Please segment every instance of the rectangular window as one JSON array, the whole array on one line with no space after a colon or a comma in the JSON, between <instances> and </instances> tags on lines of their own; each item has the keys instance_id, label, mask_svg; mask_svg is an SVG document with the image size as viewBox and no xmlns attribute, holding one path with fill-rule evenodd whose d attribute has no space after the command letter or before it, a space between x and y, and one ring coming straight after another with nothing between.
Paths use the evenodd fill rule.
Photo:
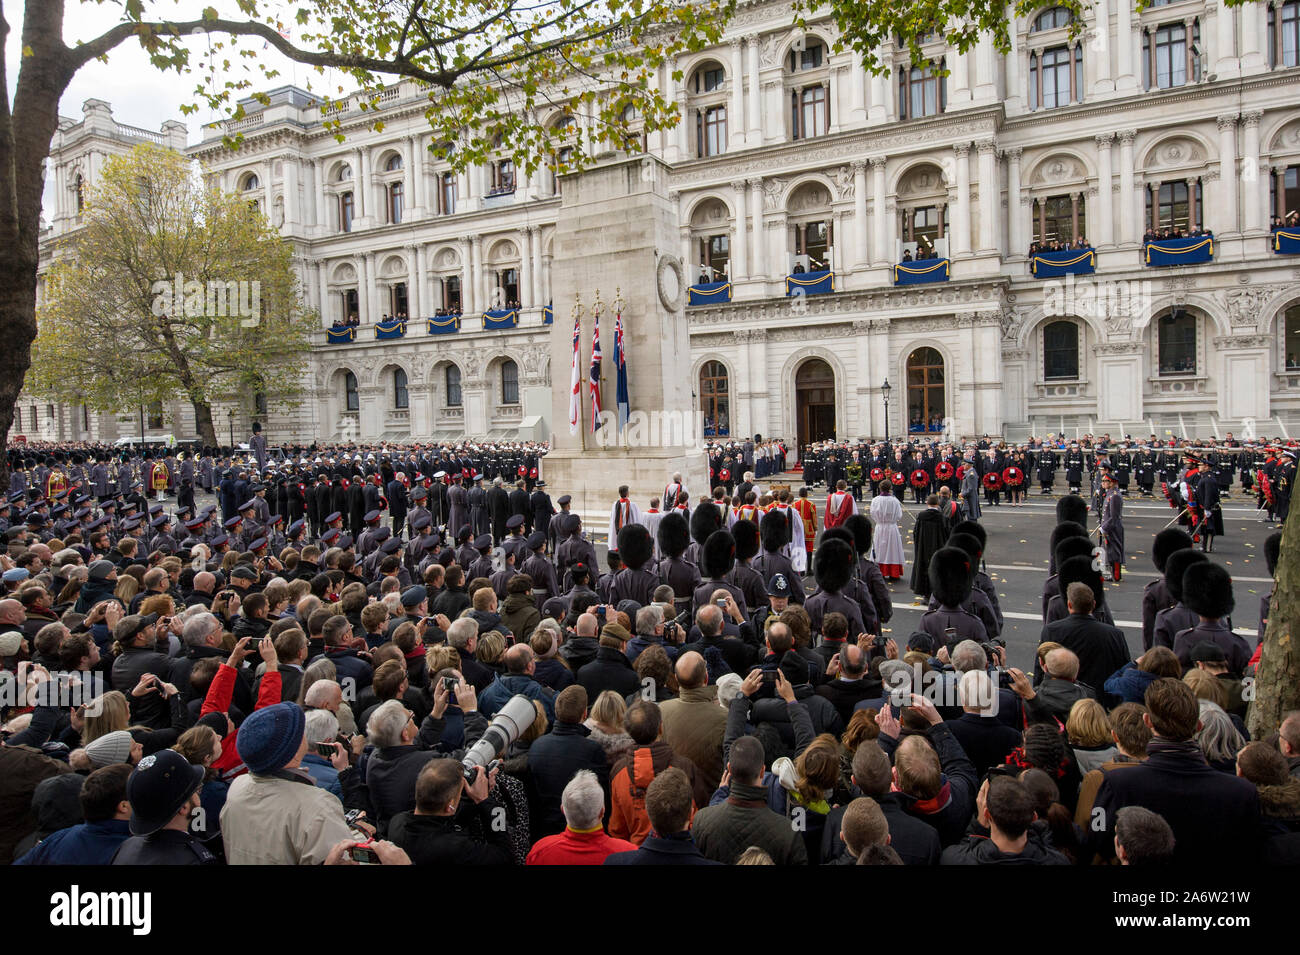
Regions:
<instances>
[{"instance_id":1,"label":"rectangular window","mask_svg":"<svg viewBox=\"0 0 1300 955\"><path fill-rule=\"evenodd\" d=\"M515 172L512 159L503 159L491 164L492 180L490 191L490 195L508 194L515 192Z\"/></svg>"},{"instance_id":2,"label":"rectangular window","mask_svg":"<svg viewBox=\"0 0 1300 955\"><path fill-rule=\"evenodd\" d=\"M1043 108L1053 108L1066 105L1070 102L1070 77L1071 63L1070 50L1063 47L1043 52L1041 60Z\"/></svg>"},{"instance_id":3,"label":"rectangular window","mask_svg":"<svg viewBox=\"0 0 1300 955\"><path fill-rule=\"evenodd\" d=\"M502 403L508 405L519 404L519 399L518 367L514 361L505 361L502 366Z\"/></svg>"},{"instance_id":4,"label":"rectangular window","mask_svg":"<svg viewBox=\"0 0 1300 955\"><path fill-rule=\"evenodd\" d=\"M444 289L443 306L449 314L462 314L460 282L459 277L454 276L446 279L444 283Z\"/></svg>"},{"instance_id":5,"label":"rectangular window","mask_svg":"<svg viewBox=\"0 0 1300 955\"><path fill-rule=\"evenodd\" d=\"M936 76L929 68L923 69L905 66L900 66L900 119L913 119L936 115L942 112L946 104L946 85L945 78Z\"/></svg>"},{"instance_id":6,"label":"rectangular window","mask_svg":"<svg viewBox=\"0 0 1300 955\"><path fill-rule=\"evenodd\" d=\"M447 407L460 407L462 403L461 378L459 369L455 365L447 367L446 376Z\"/></svg>"},{"instance_id":7,"label":"rectangular window","mask_svg":"<svg viewBox=\"0 0 1300 955\"><path fill-rule=\"evenodd\" d=\"M406 283L397 283L392 286L391 295L391 314L393 317L404 316L408 315L408 295Z\"/></svg>"},{"instance_id":8,"label":"rectangular window","mask_svg":"<svg viewBox=\"0 0 1300 955\"><path fill-rule=\"evenodd\" d=\"M446 215L456 214L457 186L455 174L448 172L441 175L439 181L439 191L440 213Z\"/></svg>"},{"instance_id":9,"label":"rectangular window","mask_svg":"<svg viewBox=\"0 0 1300 955\"><path fill-rule=\"evenodd\" d=\"M340 231L344 233L349 233L352 228L354 210L353 195L351 192L344 192L339 197L339 215Z\"/></svg>"},{"instance_id":10,"label":"rectangular window","mask_svg":"<svg viewBox=\"0 0 1300 955\"><path fill-rule=\"evenodd\" d=\"M714 106L697 113L697 133L698 139L697 156L702 157L719 155L725 152L727 134L727 118L725 106Z\"/></svg>"},{"instance_id":11,"label":"rectangular window","mask_svg":"<svg viewBox=\"0 0 1300 955\"><path fill-rule=\"evenodd\" d=\"M390 224L400 224L402 221L403 209L403 187L402 183L394 183L388 188L389 196L388 211Z\"/></svg>"},{"instance_id":12,"label":"rectangular window","mask_svg":"<svg viewBox=\"0 0 1300 955\"><path fill-rule=\"evenodd\" d=\"M801 139L825 135L828 129L828 104L826 87L816 86L793 92L794 118L793 139Z\"/></svg>"},{"instance_id":13,"label":"rectangular window","mask_svg":"<svg viewBox=\"0 0 1300 955\"><path fill-rule=\"evenodd\" d=\"M721 68L713 68L700 71L696 75L696 93L702 93L716 91L724 85L725 79L725 71Z\"/></svg>"}]
</instances>

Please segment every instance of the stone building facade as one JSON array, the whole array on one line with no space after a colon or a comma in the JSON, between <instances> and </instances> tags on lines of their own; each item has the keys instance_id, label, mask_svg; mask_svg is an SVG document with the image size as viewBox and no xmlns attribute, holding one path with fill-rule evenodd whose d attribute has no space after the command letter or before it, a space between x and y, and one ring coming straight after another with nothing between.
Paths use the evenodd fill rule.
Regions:
<instances>
[{"instance_id":1,"label":"stone building facade","mask_svg":"<svg viewBox=\"0 0 1300 955\"><path fill-rule=\"evenodd\" d=\"M1300 434L1300 256L1277 253L1271 221L1300 207L1300 0L1226 6L1219 0L1154 3L1139 13L1128 0L1098 0L1076 40L1059 8L1015 21L1010 54L1000 55L986 40L964 55L933 41L924 49L949 72L945 78L914 68L896 44L879 52L890 71L872 76L848 53L831 53L836 36L829 20L792 32L786 3L742 0L722 45L681 56L657 81L683 113L677 128L645 135L630 115L627 130L670 168L670 195L679 208L679 257L702 303L689 306L690 353L679 358L709 430L730 435L777 434L793 441L938 430L959 436L1058 432ZM432 157L420 92L400 83L382 99L383 132L352 100L335 105L346 141L321 127L321 107L304 91L282 87L240 121L206 129L192 152L212 181L263 206L293 244L306 299L322 316L305 403L292 415L269 415L272 440L323 438L544 437L565 424L550 420L550 387L568 387L567 357L549 353L546 305L567 293L552 287L556 223L564 182L547 170L525 177L503 157L458 175ZM1148 266L1142 238L1151 227L1213 230L1210 261L1168 267ZM1034 274L1030 244L1087 239L1095 273L1047 279ZM897 285L899 263L924 256L947 259L942 281ZM403 338L377 340L375 321L404 311L411 317ZM361 321L353 341L329 345L327 327L353 313ZM457 309L464 313L454 334L429 334L426 318ZM513 327L489 331L481 315L499 305ZM220 137L235 130L245 137L238 152L225 149ZM827 287L798 284L823 270L834 290ZM557 111L544 122L584 123Z\"/></svg>"}]
</instances>

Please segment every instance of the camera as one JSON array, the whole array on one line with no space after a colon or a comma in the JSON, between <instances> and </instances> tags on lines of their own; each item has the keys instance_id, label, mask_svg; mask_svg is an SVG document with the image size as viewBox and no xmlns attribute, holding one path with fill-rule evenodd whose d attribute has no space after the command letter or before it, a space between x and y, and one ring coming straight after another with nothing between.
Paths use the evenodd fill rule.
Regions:
<instances>
[{"instance_id":1,"label":"camera","mask_svg":"<svg viewBox=\"0 0 1300 955\"><path fill-rule=\"evenodd\" d=\"M442 682L444 687L448 692L450 694L454 695L459 684L458 678L453 677L443 677Z\"/></svg>"},{"instance_id":2,"label":"camera","mask_svg":"<svg viewBox=\"0 0 1300 955\"><path fill-rule=\"evenodd\" d=\"M1013 685L1011 677L1007 668L1003 667L996 668L999 689L1011 689Z\"/></svg>"},{"instance_id":3,"label":"camera","mask_svg":"<svg viewBox=\"0 0 1300 955\"><path fill-rule=\"evenodd\" d=\"M521 694L516 694L504 705L491 722L481 738L467 751L461 760L466 781L472 783L475 778L475 767L483 767L485 771L490 770L492 763L536 720L536 712L532 700Z\"/></svg>"},{"instance_id":4,"label":"camera","mask_svg":"<svg viewBox=\"0 0 1300 955\"><path fill-rule=\"evenodd\" d=\"M335 743L330 742L317 742L315 746L317 754L328 759L333 757L336 753Z\"/></svg>"},{"instance_id":5,"label":"camera","mask_svg":"<svg viewBox=\"0 0 1300 955\"><path fill-rule=\"evenodd\" d=\"M372 849L361 845L357 845L348 850L351 860L359 864L379 865L382 864L377 853Z\"/></svg>"}]
</instances>

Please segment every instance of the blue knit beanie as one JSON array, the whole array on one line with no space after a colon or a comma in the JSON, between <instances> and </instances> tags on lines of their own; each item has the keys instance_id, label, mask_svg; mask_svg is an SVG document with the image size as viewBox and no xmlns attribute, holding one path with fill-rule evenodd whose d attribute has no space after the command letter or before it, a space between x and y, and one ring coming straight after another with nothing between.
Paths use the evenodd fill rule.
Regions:
<instances>
[{"instance_id":1,"label":"blue knit beanie","mask_svg":"<svg viewBox=\"0 0 1300 955\"><path fill-rule=\"evenodd\" d=\"M296 703L284 702L257 710L244 721L235 739L238 754L251 773L267 773L283 768L297 753L302 741L305 729L305 713Z\"/></svg>"}]
</instances>

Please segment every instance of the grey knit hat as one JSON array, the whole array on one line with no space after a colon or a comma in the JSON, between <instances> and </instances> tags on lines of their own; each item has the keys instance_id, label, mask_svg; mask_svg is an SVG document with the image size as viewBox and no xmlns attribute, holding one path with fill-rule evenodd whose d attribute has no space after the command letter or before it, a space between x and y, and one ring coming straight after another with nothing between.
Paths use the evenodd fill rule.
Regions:
<instances>
[{"instance_id":1,"label":"grey knit hat","mask_svg":"<svg viewBox=\"0 0 1300 955\"><path fill-rule=\"evenodd\" d=\"M133 738L128 730L119 730L104 735L94 740L85 747L86 754L96 769L120 763L127 763L130 757Z\"/></svg>"}]
</instances>

